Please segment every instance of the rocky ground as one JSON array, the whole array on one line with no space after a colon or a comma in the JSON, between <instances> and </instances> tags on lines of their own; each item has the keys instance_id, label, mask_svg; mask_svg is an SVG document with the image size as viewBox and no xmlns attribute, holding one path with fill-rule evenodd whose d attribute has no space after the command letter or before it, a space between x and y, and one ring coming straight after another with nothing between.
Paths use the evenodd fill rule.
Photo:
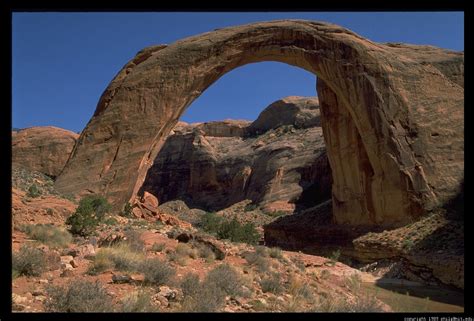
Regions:
<instances>
[{"instance_id":1,"label":"rocky ground","mask_svg":"<svg viewBox=\"0 0 474 321\"><path fill-rule=\"evenodd\" d=\"M20 271L12 270L14 311L34 312L67 309L74 309L58 298L70 295L81 299L85 294L71 290L97 291L98 298L102 292L112 305L97 307L119 311L137 310L162 311L306 311L365 310L390 311L390 307L371 296L364 296L357 290L362 280L371 279L370 275L330 259L316 256L218 239L187 224L170 225L157 221L109 215L102 224L98 226L95 235L88 238L65 236L65 218L73 213L77 204L54 194L40 178L40 174L32 174L40 188L41 196L29 197L17 175L13 192L15 201L13 237L14 257L26 259L23 252L30 250L27 259L34 260L36 250L46 262L42 269L34 271L41 264L33 262L24 271L33 270L33 275L21 275ZM213 277L226 278L238 287L229 289L218 284L215 293L199 294L208 300L199 304L193 299L192 292L198 286L191 281L190 274L195 274L201 282L213 283ZM169 267L168 276L154 279L138 267L145 261L154 262L165 270ZM56 237L42 238L40 233L33 234L34 226L46 226L49 234ZM48 213L48 208L54 208L54 203L67 204L58 215ZM100 304L84 298L85 302L76 302L75 306ZM194 239L182 239L184 234Z\"/></svg>"}]
</instances>

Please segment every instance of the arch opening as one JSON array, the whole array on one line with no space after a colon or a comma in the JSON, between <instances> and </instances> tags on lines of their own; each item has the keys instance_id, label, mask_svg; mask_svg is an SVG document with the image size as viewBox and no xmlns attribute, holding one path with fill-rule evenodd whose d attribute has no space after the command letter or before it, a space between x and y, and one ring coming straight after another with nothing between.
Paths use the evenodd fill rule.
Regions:
<instances>
[{"instance_id":1,"label":"arch opening","mask_svg":"<svg viewBox=\"0 0 474 321\"><path fill-rule=\"evenodd\" d=\"M269 62L260 62L239 67L229 72L216 82L189 106L184 115L190 112L196 117L198 111L205 113L207 117L200 115L195 125L179 122L168 137L147 173L144 182L137 195L142 198L145 191L156 196L160 204L176 200L184 201L189 208L198 208L208 211L219 211L237 203L251 201L253 207L258 207L270 212L282 211L291 213L311 207L331 198L331 172L327 158L320 120L319 104L316 96L315 75L296 67L281 63ZM218 105L219 109L206 113L206 103ZM250 108L244 104L249 104L253 112L238 113L238 109ZM235 88L236 82L243 82L246 76L249 83ZM214 113L226 119L218 121ZM233 120L226 116L233 111ZM242 120L241 114L246 117L247 121ZM239 102L233 104L232 99Z\"/></svg>"}]
</instances>

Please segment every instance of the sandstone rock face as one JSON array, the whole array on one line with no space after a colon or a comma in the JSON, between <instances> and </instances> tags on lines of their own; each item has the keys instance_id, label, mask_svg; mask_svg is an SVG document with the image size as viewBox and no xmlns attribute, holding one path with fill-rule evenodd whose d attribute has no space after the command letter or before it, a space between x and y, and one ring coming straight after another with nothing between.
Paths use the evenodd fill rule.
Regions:
<instances>
[{"instance_id":1,"label":"sandstone rock face","mask_svg":"<svg viewBox=\"0 0 474 321\"><path fill-rule=\"evenodd\" d=\"M52 177L58 176L66 163L79 135L73 132L63 129L46 125L45 127L33 127L24 129L13 133L12 138L12 165L27 168L27 169L40 172Z\"/></svg>"},{"instance_id":2,"label":"sandstone rock face","mask_svg":"<svg viewBox=\"0 0 474 321\"><path fill-rule=\"evenodd\" d=\"M318 102L316 98L291 97L272 104L261 113L275 115L288 107L288 114L292 114L282 123L274 123L271 131L268 127L263 135L255 135L254 130L260 126L264 117L260 116L254 123L238 121L212 122L184 127L181 123L178 129L173 130L174 135L169 136L148 173L143 186L145 195L150 193L156 195L160 203L183 198L190 206L216 211L230 206L243 200L248 199L273 211L282 209L291 212L297 207L312 206L331 197L331 171L327 159L321 127L310 127L316 123L306 110L310 110L315 114L319 113ZM295 129L296 123L300 129Z\"/></svg>"},{"instance_id":3,"label":"sandstone rock face","mask_svg":"<svg viewBox=\"0 0 474 321\"><path fill-rule=\"evenodd\" d=\"M104 194L118 208L135 197L167 136L187 107L208 87L226 73L239 66L260 61L277 61L297 66L317 75L322 124L334 181L333 194L333 218L337 224L398 226L410 222L455 197L464 175L464 87L464 54L428 46L375 43L339 26L319 22L299 20L280 20L226 28L184 39L167 46L161 45L144 49L119 72L100 98L94 115L81 135L66 166L56 182L56 187L64 192L77 194L94 192Z\"/></svg>"},{"instance_id":4,"label":"sandstone rock face","mask_svg":"<svg viewBox=\"0 0 474 321\"><path fill-rule=\"evenodd\" d=\"M270 129L275 129L284 125L293 125L296 129L320 126L320 118L319 101L317 97L312 98L291 96L275 102L266 108L259 116L249 127L247 131L252 134L260 133L264 133Z\"/></svg>"}]
</instances>

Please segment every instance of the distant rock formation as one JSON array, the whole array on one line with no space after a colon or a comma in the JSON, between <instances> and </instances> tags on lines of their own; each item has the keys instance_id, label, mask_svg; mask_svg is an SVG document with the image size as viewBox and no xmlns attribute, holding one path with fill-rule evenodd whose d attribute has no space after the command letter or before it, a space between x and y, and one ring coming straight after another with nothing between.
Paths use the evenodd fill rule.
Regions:
<instances>
[{"instance_id":1,"label":"distant rock formation","mask_svg":"<svg viewBox=\"0 0 474 321\"><path fill-rule=\"evenodd\" d=\"M148 173L143 186L143 190L155 194L161 203L176 199L186 199L191 205L212 210L219 210L248 198L260 205L265 206L271 211L293 212L296 207L314 206L321 201L331 199L331 172L325 150L322 128L318 124L319 107L317 98L307 97L287 97L272 104L263 111L255 122L228 120L224 121L193 124L180 123L172 130L173 134L168 137ZM278 120L277 114L283 114L282 121Z\"/></svg>"},{"instance_id":2,"label":"distant rock formation","mask_svg":"<svg viewBox=\"0 0 474 321\"><path fill-rule=\"evenodd\" d=\"M54 178L59 175L64 167L77 140L79 135L71 131L51 126L32 127L12 132L12 165L24 167L31 170L40 172Z\"/></svg>"}]
</instances>

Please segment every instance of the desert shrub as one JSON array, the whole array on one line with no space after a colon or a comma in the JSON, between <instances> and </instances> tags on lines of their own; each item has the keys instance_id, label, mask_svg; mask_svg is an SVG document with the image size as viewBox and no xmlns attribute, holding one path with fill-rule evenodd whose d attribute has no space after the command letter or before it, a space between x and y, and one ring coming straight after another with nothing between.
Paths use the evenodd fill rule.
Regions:
<instances>
[{"instance_id":1,"label":"desert shrub","mask_svg":"<svg viewBox=\"0 0 474 321\"><path fill-rule=\"evenodd\" d=\"M260 236L257 231L255 227L254 223L250 222L243 225L238 222L235 217L233 220L222 223L217 234L218 238L229 239L234 242L242 242L250 244L257 244L260 238Z\"/></svg>"},{"instance_id":2,"label":"desert shrub","mask_svg":"<svg viewBox=\"0 0 474 321\"><path fill-rule=\"evenodd\" d=\"M255 246L255 252L258 256L263 257L268 257L269 255L269 249L267 247L263 246Z\"/></svg>"},{"instance_id":3,"label":"desert shrub","mask_svg":"<svg viewBox=\"0 0 474 321\"><path fill-rule=\"evenodd\" d=\"M172 262L174 262L181 266L186 266L188 262L188 256L185 256L176 252L170 252L168 255L168 259Z\"/></svg>"},{"instance_id":4,"label":"desert shrub","mask_svg":"<svg viewBox=\"0 0 474 321\"><path fill-rule=\"evenodd\" d=\"M42 194L38 187L34 182L28 189L27 194L28 197L34 198L38 197Z\"/></svg>"},{"instance_id":5,"label":"desert shrub","mask_svg":"<svg viewBox=\"0 0 474 321\"><path fill-rule=\"evenodd\" d=\"M266 211L263 213L271 217L276 218L287 214L286 213L285 211L278 210L280 211Z\"/></svg>"},{"instance_id":6,"label":"desert shrub","mask_svg":"<svg viewBox=\"0 0 474 321\"><path fill-rule=\"evenodd\" d=\"M127 202L124 206L122 210L119 214L121 216L129 218L133 217L132 208L133 208L131 204Z\"/></svg>"},{"instance_id":7,"label":"desert shrub","mask_svg":"<svg viewBox=\"0 0 474 321\"><path fill-rule=\"evenodd\" d=\"M118 223L118 222L115 218L111 217L108 217L103 220L103 224L110 226L115 225L119 224Z\"/></svg>"},{"instance_id":8,"label":"desert shrub","mask_svg":"<svg viewBox=\"0 0 474 321\"><path fill-rule=\"evenodd\" d=\"M296 275L292 275L289 280L288 289L289 293L298 298L302 297L309 300L313 298L313 292L309 284L305 282L300 278Z\"/></svg>"},{"instance_id":9,"label":"desert shrub","mask_svg":"<svg viewBox=\"0 0 474 321\"><path fill-rule=\"evenodd\" d=\"M161 252L165 249L166 245L165 243L155 243L157 242L153 243L153 244L151 248L152 251L157 252Z\"/></svg>"},{"instance_id":10,"label":"desert shrub","mask_svg":"<svg viewBox=\"0 0 474 321\"><path fill-rule=\"evenodd\" d=\"M20 276L20 273L16 270L13 268L12 269L12 280L13 280Z\"/></svg>"},{"instance_id":11,"label":"desert shrub","mask_svg":"<svg viewBox=\"0 0 474 321\"><path fill-rule=\"evenodd\" d=\"M125 243L129 246L132 251L140 252L144 252L145 250L145 243L141 236L144 232L137 230L129 230L124 233L125 235Z\"/></svg>"},{"instance_id":12,"label":"desert shrub","mask_svg":"<svg viewBox=\"0 0 474 321\"><path fill-rule=\"evenodd\" d=\"M156 258L148 259L143 262L140 267L140 271L144 274L145 282L157 285L162 285L167 283L173 278L175 274L175 270L167 263Z\"/></svg>"},{"instance_id":13,"label":"desert shrub","mask_svg":"<svg viewBox=\"0 0 474 321\"><path fill-rule=\"evenodd\" d=\"M277 273L273 273L269 276L267 276L261 279L260 284L261 287L263 292L270 292L274 294L278 294L283 292L285 287L281 284L279 275Z\"/></svg>"},{"instance_id":14,"label":"desert shrub","mask_svg":"<svg viewBox=\"0 0 474 321\"><path fill-rule=\"evenodd\" d=\"M23 245L17 253L13 253L12 260L12 268L17 271L18 275L33 276L38 276L45 271L46 271L48 266L47 259L44 252L40 250L33 247L27 245Z\"/></svg>"},{"instance_id":15,"label":"desert shrub","mask_svg":"<svg viewBox=\"0 0 474 321\"><path fill-rule=\"evenodd\" d=\"M324 280L328 279L330 276L330 272L328 270L324 269L325 270L322 270L320 274L320 278Z\"/></svg>"},{"instance_id":16,"label":"desert shrub","mask_svg":"<svg viewBox=\"0 0 474 321\"><path fill-rule=\"evenodd\" d=\"M111 299L107 293L105 288L98 282L92 282L85 280L76 280L65 286L50 286L46 288L48 300L45 303L45 308L47 312L114 312L114 306Z\"/></svg>"},{"instance_id":17,"label":"desert shrub","mask_svg":"<svg viewBox=\"0 0 474 321\"><path fill-rule=\"evenodd\" d=\"M244 209L245 212L248 212L256 210L258 206L255 204L250 203L246 205Z\"/></svg>"},{"instance_id":18,"label":"desert shrub","mask_svg":"<svg viewBox=\"0 0 474 321\"><path fill-rule=\"evenodd\" d=\"M122 301L121 312L127 312L125 313L134 312L157 312L158 310L152 303L151 296L149 292L142 290L137 290L139 291L134 291L124 297L121 301Z\"/></svg>"},{"instance_id":19,"label":"desert shrub","mask_svg":"<svg viewBox=\"0 0 474 321\"><path fill-rule=\"evenodd\" d=\"M101 248L94 257L92 263L89 267L87 273L91 275L95 275L102 272L106 270L114 267L114 264L111 259L110 249L106 248Z\"/></svg>"},{"instance_id":20,"label":"desert shrub","mask_svg":"<svg viewBox=\"0 0 474 321\"><path fill-rule=\"evenodd\" d=\"M191 296L192 297L196 297L200 292L202 290L199 277L195 274L190 273L185 276L181 282L181 288L185 297Z\"/></svg>"},{"instance_id":21,"label":"desert shrub","mask_svg":"<svg viewBox=\"0 0 474 321\"><path fill-rule=\"evenodd\" d=\"M176 246L175 251L176 253L182 256L189 256L192 250L189 245L188 245L184 243L180 243Z\"/></svg>"},{"instance_id":22,"label":"desert shrub","mask_svg":"<svg viewBox=\"0 0 474 321\"><path fill-rule=\"evenodd\" d=\"M306 267L303 261L298 258L294 258L290 260L294 263L294 264L299 270L304 272L306 269Z\"/></svg>"},{"instance_id":23,"label":"desert shrub","mask_svg":"<svg viewBox=\"0 0 474 321\"><path fill-rule=\"evenodd\" d=\"M268 252L270 257L273 258L279 259L283 258L281 249L277 247L272 247L274 248L270 248Z\"/></svg>"},{"instance_id":24,"label":"desert shrub","mask_svg":"<svg viewBox=\"0 0 474 321\"><path fill-rule=\"evenodd\" d=\"M360 289L362 280L359 274L355 273L354 273L348 277L345 281L345 285L354 292L358 292Z\"/></svg>"},{"instance_id":25,"label":"desert shrub","mask_svg":"<svg viewBox=\"0 0 474 321\"><path fill-rule=\"evenodd\" d=\"M329 257L330 261L334 263L338 261L340 257L341 252L340 251L338 248L337 250L333 251Z\"/></svg>"},{"instance_id":26,"label":"desert shrub","mask_svg":"<svg viewBox=\"0 0 474 321\"><path fill-rule=\"evenodd\" d=\"M220 226L224 219L213 212L207 212L203 215L202 215L201 219L198 225L201 228L205 231L209 233L217 233L217 230L218 232Z\"/></svg>"},{"instance_id":27,"label":"desert shrub","mask_svg":"<svg viewBox=\"0 0 474 321\"><path fill-rule=\"evenodd\" d=\"M216 258L216 257L213 251L207 246L203 244L198 243L197 242L196 247L198 251L198 255L200 258L204 258L206 261L207 262L213 262Z\"/></svg>"},{"instance_id":28,"label":"desert shrub","mask_svg":"<svg viewBox=\"0 0 474 321\"><path fill-rule=\"evenodd\" d=\"M48 208L47 207L46 212L48 215L53 215L54 214L54 210L52 208Z\"/></svg>"},{"instance_id":29,"label":"desert shrub","mask_svg":"<svg viewBox=\"0 0 474 321\"><path fill-rule=\"evenodd\" d=\"M251 244L255 244L259 242L260 237L253 223L247 223L243 225L235 218L229 221L221 217L214 213L205 213L201 218L199 225L204 231L216 235L220 239L228 239L234 242L243 242Z\"/></svg>"},{"instance_id":30,"label":"desert shrub","mask_svg":"<svg viewBox=\"0 0 474 321\"><path fill-rule=\"evenodd\" d=\"M35 225L26 225L23 229L28 236L32 238L50 246L65 247L72 242L72 236L70 233L51 224L37 224Z\"/></svg>"},{"instance_id":31,"label":"desert shrub","mask_svg":"<svg viewBox=\"0 0 474 321\"><path fill-rule=\"evenodd\" d=\"M244 254L244 258L250 266L255 266L259 272L264 273L269 271L270 269L270 261L264 256L260 255L256 252L247 252Z\"/></svg>"},{"instance_id":32,"label":"desert shrub","mask_svg":"<svg viewBox=\"0 0 474 321\"><path fill-rule=\"evenodd\" d=\"M221 264L209 272L205 278L203 286L206 287L210 287L214 285L221 289L225 293L228 295L236 296L241 294L243 282L243 280L239 272L229 265L227 264Z\"/></svg>"},{"instance_id":33,"label":"desert shrub","mask_svg":"<svg viewBox=\"0 0 474 321\"><path fill-rule=\"evenodd\" d=\"M105 215L111 208L111 206L104 197L96 195L90 195L81 199L75 213L66 220L66 224L71 225L70 229L71 233L83 236L87 236L91 235L97 225L101 222Z\"/></svg>"},{"instance_id":34,"label":"desert shrub","mask_svg":"<svg viewBox=\"0 0 474 321\"><path fill-rule=\"evenodd\" d=\"M190 296L185 297L182 304L181 311L186 312L216 312L223 308L225 304L225 298L226 294L221 288L214 284L211 284L205 287L202 287L198 295Z\"/></svg>"},{"instance_id":35,"label":"desert shrub","mask_svg":"<svg viewBox=\"0 0 474 321\"><path fill-rule=\"evenodd\" d=\"M235 292L235 289L227 283L231 279L226 279L222 282L216 278L220 277L222 272L229 271L227 267L219 269L215 269L211 271L203 282L200 282L198 275L188 273L181 282L181 287L183 292L184 298L181 309L184 312L215 312L224 307L226 294L228 292ZM230 273L234 275L234 271Z\"/></svg>"}]
</instances>

